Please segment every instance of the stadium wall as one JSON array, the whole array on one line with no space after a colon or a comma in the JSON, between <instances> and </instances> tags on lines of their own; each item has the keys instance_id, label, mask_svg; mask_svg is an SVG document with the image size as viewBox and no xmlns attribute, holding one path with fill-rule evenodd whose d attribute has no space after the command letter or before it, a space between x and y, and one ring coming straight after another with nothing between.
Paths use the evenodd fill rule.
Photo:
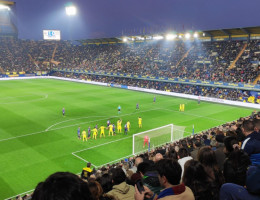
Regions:
<instances>
[{"instance_id":1,"label":"stadium wall","mask_svg":"<svg viewBox=\"0 0 260 200\"><path fill-rule=\"evenodd\" d=\"M163 95L172 96L189 99L198 100L198 96L186 94L177 93L173 92L162 91L153 89L148 89L123 85L114 84L110 84L106 83L89 81L84 80L80 80L68 78L59 77L51 76L35 76L33 77L18 77L4 78L0 78L0 81L20 80L25 79L54 79L81 83L97 85L111 87L126 89L137 91L150 93ZM224 104L235 106L246 107L256 109L260 109L260 104L254 104L250 103L233 101L229 100L220 99L200 96L200 100L210 102Z\"/></svg>"}]
</instances>

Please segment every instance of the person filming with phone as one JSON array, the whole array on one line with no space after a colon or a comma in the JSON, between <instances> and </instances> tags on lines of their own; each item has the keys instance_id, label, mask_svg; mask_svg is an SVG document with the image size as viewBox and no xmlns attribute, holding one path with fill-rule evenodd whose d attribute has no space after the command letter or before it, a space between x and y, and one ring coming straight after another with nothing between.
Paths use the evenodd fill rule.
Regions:
<instances>
[{"instance_id":1,"label":"person filming with phone","mask_svg":"<svg viewBox=\"0 0 260 200\"><path fill-rule=\"evenodd\" d=\"M177 161L169 159L163 159L159 161L158 161L155 166L157 171L158 171L158 176L160 184L163 189L158 195L151 191L148 187L144 186L137 182L135 186L135 200L153 199L156 200L195 200L194 194L193 193L190 188L186 186L182 183L181 185L180 183L182 170L180 165Z\"/></svg>"}]
</instances>

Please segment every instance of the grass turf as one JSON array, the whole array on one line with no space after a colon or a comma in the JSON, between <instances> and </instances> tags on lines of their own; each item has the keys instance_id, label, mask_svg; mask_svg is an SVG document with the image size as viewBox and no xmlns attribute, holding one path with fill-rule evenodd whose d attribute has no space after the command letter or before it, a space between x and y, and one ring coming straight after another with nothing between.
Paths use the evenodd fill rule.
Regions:
<instances>
[{"instance_id":1,"label":"grass turf","mask_svg":"<svg viewBox=\"0 0 260 200\"><path fill-rule=\"evenodd\" d=\"M159 127L171 123L182 126L186 126L185 135L191 134L193 123L197 132L249 115L253 109L203 102L199 106L197 101L160 95L156 95L156 104L153 103L154 94L145 93L114 88L48 79L32 80L23 80L1 81L0 106L0 178L0 199L4 199L30 190L36 187L37 183L42 181L52 173L59 171L69 171L78 174L85 165L85 159L97 166L131 155L132 151L132 134ZM106 122L109 118L114 124L119 119L117 111L118 104L122 109L120 116L123 121L122 126L128 119L131 123L131 129L128 135L118 134L113 137L100 138L83 142L77 138L77 128L81 125L81 130L87 129L90 125L92 129L96 124L106 126ZM139 129L137 123L137 119L140 115L143 120L143 128ZM185 103L185 112L179 113L179 103ZM62 107L66 108L66 116L62 116ZM137 101L140 105L140 111L135 109ZM77 152L74 157L71 152Z\"/></svg>"}]
</instances>

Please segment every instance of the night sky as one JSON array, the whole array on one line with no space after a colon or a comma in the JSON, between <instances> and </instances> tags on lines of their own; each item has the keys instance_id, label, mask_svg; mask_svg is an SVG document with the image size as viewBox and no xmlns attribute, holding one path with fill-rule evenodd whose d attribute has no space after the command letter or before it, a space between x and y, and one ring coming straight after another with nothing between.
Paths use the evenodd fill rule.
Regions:
<instances>
[{"instance_id":1,"label":"night sky","mask_svg":"<svg viewBox=\"0 0 260 200\"><path fill-rule=\"evenodd\" d=\"M224 28L232 28L256 26L260 26L260 0L76 0L72 1L58 0L16 0L16 6L17 24L19 32L19 38L24 39L34 39L38 40L42 39L42 29L50 29L61 30L61 39L68 40L112 37L126 35L138 35L142 33L160 32L169 30L173 30L181 32L189 30L208 30ZM65 9L65 4L71 2L77 6L78 12L77 16L66 16Z\"/></svg>"}]
</instances>

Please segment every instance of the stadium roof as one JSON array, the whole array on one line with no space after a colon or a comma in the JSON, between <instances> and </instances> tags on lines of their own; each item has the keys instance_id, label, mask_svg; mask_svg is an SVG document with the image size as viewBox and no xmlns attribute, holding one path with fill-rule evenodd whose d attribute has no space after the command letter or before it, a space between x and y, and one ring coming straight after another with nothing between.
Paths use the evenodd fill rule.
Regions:
<instances>
[{"instance_id":1,"label":"stadium roof","mask_svg":"<svg viewBox=\"0 0 260 200\"><path fill-rule=\"evenodd\" d=\"M90 44L110 44L123 42L118 38L101 38L99 39L92 39L78 40L76 41L80 41L78 42L85 44L83 43Z\"/></svg>"},{"instance_id":2,"label":"stadium roof","mask_svg":"<svg viewBox=\"0 0 260 200\"><path fill-rule=\"evenodd\" d=\"M245 35L260 34L260 27L247 27L245 28L241 28L225 29L214 30L202 31L207 35L205 36L216 37L226 36L237 35L235 36L241 35Z\"/></svg>"},{"instance_id":3,"label":"stadium roof","mask_svg":"<svg viewBox=\"0 0 260 200\"><path fill-rule=\"evenodd\" d=\"M8 1L0 0L0 4L7 5L14 5L15 3L16 2L10 1Z\"/></svg>"},{"instance_id":4,"label":"stadium roof","mask_svg":"<svg viewBox=\"0 0 260 200\"><path fill-rule=\"evenodd\" d=\"M215 38L222 37L236 37L240 36L243 37L247 37L250 35L256 35L260 36L260 25L256 27L234 28L228 29L226 29L208 30L204 31L197 31L198 34L200 39L203 39L203 37L211 37ZM105 44L122 43L125 36L121 36L123 37L111 38L87 39L79 40L76 40L79 42L83 44ZM133 36L127 36L127 38L133 39L129 41L138 41L137 37L138 38L141 37L146 38L154 36L159 34L149 34L151 35ZM183 33L176 33L176 34L184 36L186 32L181 32ZM159 35L165 35L168 33L162 33Z\"/></svg>"}]
</instances>

